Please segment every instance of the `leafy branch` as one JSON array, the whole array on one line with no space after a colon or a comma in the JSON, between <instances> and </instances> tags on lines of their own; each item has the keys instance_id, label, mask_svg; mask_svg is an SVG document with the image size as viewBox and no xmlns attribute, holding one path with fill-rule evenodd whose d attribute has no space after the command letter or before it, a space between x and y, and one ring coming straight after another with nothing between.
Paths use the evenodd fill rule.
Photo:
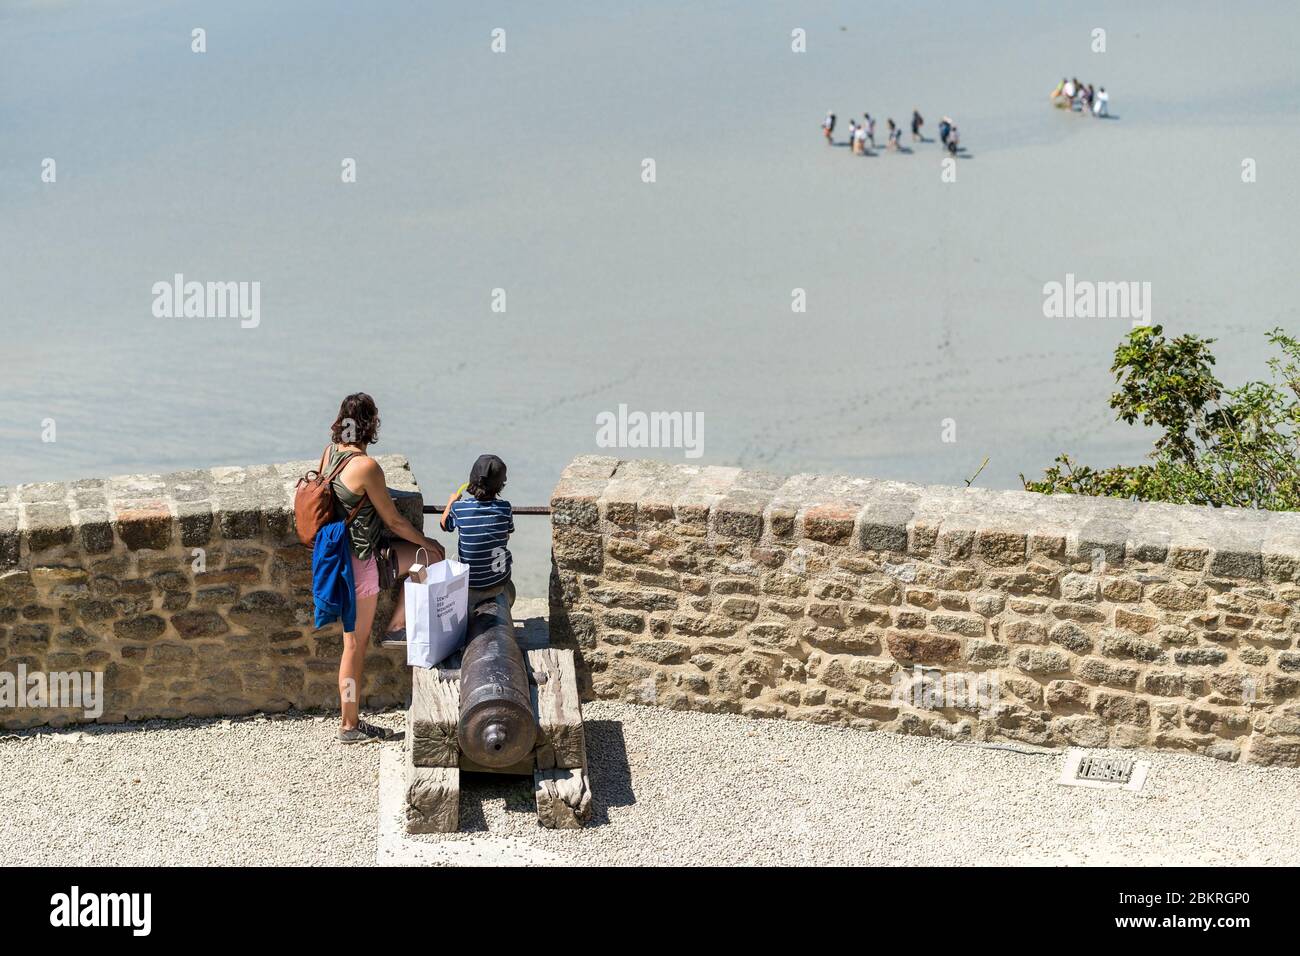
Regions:
<instances>
[{"instance_id":1,"label":"leafy branch","mask_svg":"<svg viewBox=\"0 0 1300 956\"><path fill-rule=\"evenodd\" d=\"M1118 388L1109 401L1119 420L1160 430L1146 464L1098 469L1078 463L1067 454L1059 455L1040 481L1021 480L1027 490L1044 493L1069 493L1158 501L1300 511L1300 341L1277 328L1268 333L1269 342L1281 353L1269 359L1270 380L1249 382L1229 390L1213 374L1214 357L1209 347L1216 341L1188 334L1168 341L1159 325L1135 328L1116 349L1112 368Z\"/></svg>"}]
</instances>

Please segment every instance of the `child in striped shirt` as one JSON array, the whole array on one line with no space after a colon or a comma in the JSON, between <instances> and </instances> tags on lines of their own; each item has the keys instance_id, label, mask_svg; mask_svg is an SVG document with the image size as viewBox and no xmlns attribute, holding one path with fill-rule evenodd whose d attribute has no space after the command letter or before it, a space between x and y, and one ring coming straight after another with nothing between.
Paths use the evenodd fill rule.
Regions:
<instances>
[{"instance_id":1,"label":"child in striped shirt","mask_svg":"<svg viewBox=\"0 0 1300 956\"><path fill-rule=\"evenodd\" d=\"M473 465L463 498L460 489L450 497L441 520L443 531L458 531L458 555L460 562L469 566L469 605L471 609L480 602L504 593L512 607L516 593L511 577L512 557L507 545L509 536L514 532L513 513L510 503L498 497L506 482L506 465L498 456L486 454L480 456Z\"/></svg>"}]
</instances>

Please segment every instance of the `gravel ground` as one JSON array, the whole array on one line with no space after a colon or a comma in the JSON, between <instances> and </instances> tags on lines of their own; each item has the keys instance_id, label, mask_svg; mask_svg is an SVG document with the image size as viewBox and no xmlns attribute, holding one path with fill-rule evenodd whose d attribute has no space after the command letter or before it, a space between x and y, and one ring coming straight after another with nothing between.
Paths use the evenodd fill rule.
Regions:
<instances>
[{"instance_id":1,"label":"gravel ground","mask_svg":"<svg viewBox=\"0 0 1300 956\"><path fill-rule=\"evenodd\" d=\"M0 864L149 865L374 864L376 830L375 793L378 780L378 745L340 746L334 743L338 716L294 714L224 720L153 721L0 737ZM369 715L373 723L403 728L403 712Z\"/></svg>"},{"instance_id":2,"label":"gravel ground","mask_svg":"<svg viewBox=\"0 0 1300 956\"><path fill-rule=\"evenodd\" d=\"M1228 765L1192 755L1138 754L1152 766L1142 793L1059 786L1062 755L1029 755L922 738L596 702L585 706L595 806L593 825L581 831L545 831L536 826L529 781L472 775L462 780L461 833L394 839L420 857L457 861L607 864L1299 864L1300 860L1300 771ZM332 744L337 717L294 713L281 717L135 724L0 738L0 864L375 864L380 825L377 801L381 747ZM404 713L369 715L374 722L401 729Z\"/></svg>"}]
</instances>

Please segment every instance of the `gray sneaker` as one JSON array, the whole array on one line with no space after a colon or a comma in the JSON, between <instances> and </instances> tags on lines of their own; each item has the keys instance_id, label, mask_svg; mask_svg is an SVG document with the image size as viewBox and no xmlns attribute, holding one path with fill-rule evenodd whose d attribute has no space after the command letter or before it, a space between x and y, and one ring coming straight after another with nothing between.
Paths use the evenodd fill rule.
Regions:
<instances>
[{"instance_id":1,"label":"gray sneaker","mask_svg":"<svg viewBox=\"0 0 1300 956\"><path fill-rule=\"evenodd\" d=\"M352 744L371 743L378 742L378 738L365 732L362 728L365 723L359 723L357 727L345 730L342 729L338 732L337 739L340 744Z\"/></svg>"},{"instance_id":2,"label":"gray sneaker","mask_svg":"<svg viewBox=\"0 0 1300 956\"><path fill-rule=\"evenodd\" d=\"M394 732L385 728L372 725L363 719L358 722L357 730L371 738L377 741L385 741L391 739L395 736Z\"/></svg>"}]
</instances>

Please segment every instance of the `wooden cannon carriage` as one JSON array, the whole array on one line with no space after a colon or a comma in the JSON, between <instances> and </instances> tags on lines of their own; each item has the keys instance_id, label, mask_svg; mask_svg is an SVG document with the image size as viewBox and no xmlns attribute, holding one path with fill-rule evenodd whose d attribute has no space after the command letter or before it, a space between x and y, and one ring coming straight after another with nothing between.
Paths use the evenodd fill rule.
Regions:
<instances>
[{"instance_id":1,"label":"wooden cannon carriage","mask_svg":"<svg viewBox=\"0 0 1300 956\"><path fill-rule=\"evenodd\" d=\"M405 824L408 833L451 832L458 829L461 771L532 775L539 823L548 828L580 828L591 816L591 793L587 769L585 739L572 650L551 648L544 628L517 628L504 595L471 609L466 647L435 668L413 667L411 704L407 718Z\"/></svg>"}]
</instances>

